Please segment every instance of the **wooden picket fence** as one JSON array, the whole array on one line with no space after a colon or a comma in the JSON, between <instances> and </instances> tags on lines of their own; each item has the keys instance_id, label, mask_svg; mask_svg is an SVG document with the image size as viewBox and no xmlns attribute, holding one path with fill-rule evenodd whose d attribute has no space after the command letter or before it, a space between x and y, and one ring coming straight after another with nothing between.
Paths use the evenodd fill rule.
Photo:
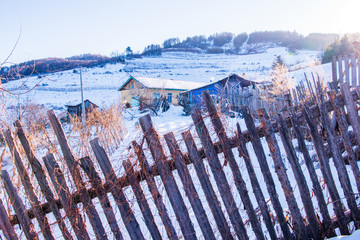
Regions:
<instances>
[{"instance_id":1,"label":"wooden picket fence","mask_svg":"<svg viewBox=\"0 0 360 240\"><path fill-rule=\"evenodd\" d=\"M347 83L351 86L356 86L360 85L360 62L358 58L354 55L347 56L343 56L339 55L340 56L334 56L332 59L332 81L333 87L331 88L335 88L340 84L345 82Z\"/></svg>"},{"instance_id":2,"label":"wooden picket fence","mask_svg":"<svg viewBox=\"0 0 360 240\"><path fill-rule=\"evenodd\" d=\"M263 108L257 112L261 125L256 127L255 121L247 107L242 110L247 130L243 131L238 123L235 135L228 137L224 126L214 103L207 91L203 95L211 125L205 124L205 118L199 109L195 109L191 115L199 139L195 139L190 131L182 132L182 137L188 153L183 152L173 133L164 134L164 138L170 152L168 156L149 115L144 116L139 119L144 138L141 142L132 141L132 145L140 170L136 170L134 164L129 159L122 162L127 174L118 177L107 155L96 138L90 144L99 167L87 156L77 160L72 153L60 123L52 110L47 113L63 154L68 169L61 168L51 153L39 160L31 148L20 122L15 123L17 136L25 152L38 186L33 186L30 180L29 171L25 166L10 130L5 131L5 139L14 159L15 166L28 199L22 199L6 171L1 171L1 178L15 214L8 213L4 204L0 199L0 228L7 239L18 239L24 236L28 239L55 239L50 225L58 225L64 239L108 239L110 229L115 239L124 239L125 233L132 239L145 239L144 225L153 239L196 239L200 236L204 239L248 239L252 237L259 239L322 239L333 236L337 233L347 234L360 227L360 211L355 198L360 190L360 173L357 163L360 152L359 147L354 148L354 142L360 143L360 124L357 106L360 95L359 87L351 90L346 83L341 85L341 94L328 93L328 100L323 100L321 94L318 95L319 103L310 107L305 105L299 112L290 111L271 120ZM142 214L142 219L136 218L124 191L126 186L131 186ZM319 180L311 157L305 143L310 137L313 142L323 179ZM189 165L193 167L199 180L209 211L205 211L204 204L194 183L195 176L190 174ZM307 183L304 172L293 144L293 137L297 140L299 150L304 160L311 183ZM121 229L109 197L110 192L118 208L125 228ZM77 191L72 194L64 175L65 170L70 172ZM107 223L101 221L101 217L93 202L94 197L98 199L103 210ZM354 192L345 163L350 164L357 187ZM154 218L154 211L158 212L166 232L162 234ZM156 209L151 208L141 184L146 183L151 194L152 204ZM164 199L165 193L169 199L177 220L172 219ZM285 150L290 169L286 169L280 149L279 138ZM85 214L80 212L80 202L95 235L90 235L84 219ZM229 184L224 168L230 168L233 178L234 188ZM190 211L184 203L184 191L195 217L190 217ZM42 204L35 190L39 188L47 200ZM162 192L154 179L159 176L166 192ZM245 172L238 167L245 163L249 184L244 179ZM57 221L50 223L47 216L51 212ZM264 146L270 148L271 160L267 158ZM40 230L36 230L32 221L33 217L37 220ZM300 198L295 198L294 185L299 189ZM18 223L21 227L21 235L13 229ZM330 161L334 163L337 173L331 172ZM289 172L294 175L296 182L289 182ZM234 191L240 195L241 202L235 200ZM279 196L285 196L287 207L280 200ZM175 169L183 188L176 182ZM336 188L336 174L342 189ZM312 200L310 185L317 201ZM151 154L146 153L144 149L145 142ZM261 170L261 179L256 172L258 166ZM349 124L353 129L350 135L347 131ZM26 209L25 202L32 204L30 209ZM219 141L213 142L213 131ZM88 184L84 179L84 173L90 179ZM207 173L206 166L210 168L212 177ZM236 148L240 157L233 155ZM276 188L276 177L281 187ZM254 152L256 158L251 157L250 150ZM155 163L150 165L150 155ZM180 228L174 227L175 220ZM211 214L214 222L209 221ZM337 124L330 119L330 114ZM251 143L251 150L246 143ZM51 190L50 183L56 191ZM90 182L91 188L86 187ZM265 187L261 188L262 181ZM267 146L262 141L263 137Z\"/></svg>"}]
</instances>

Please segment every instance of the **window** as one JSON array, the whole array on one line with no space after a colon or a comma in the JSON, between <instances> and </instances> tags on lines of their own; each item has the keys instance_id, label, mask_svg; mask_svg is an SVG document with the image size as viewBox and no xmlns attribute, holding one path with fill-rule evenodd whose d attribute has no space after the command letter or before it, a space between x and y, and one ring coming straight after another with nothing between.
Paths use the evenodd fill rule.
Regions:
<instances>
[{"instance_id":1,"label":"window","mask_svg":"<svg viewBox=\"0 0 360 240\"><path fill-rule=\"evenodd\" d=\"M168 93L167 98L168 103L172 103L172 93Z\"/></svg>"},{"instance_id":2,"label":"window","mask_svg":"<svg viewBox=\"0 0 360 240\"><path fill-rule=\"evenodd\" d=\"M160 93L154 92L153 94L153 98L156 99L160 99Z\"/></svg>"},{"instance_id":3,"label":"window","mask_svg":"<svg viewBox=\"0 0 360 240\"><path fill-rule=\"evenodd\" d=\"M132 97L132 104L130 105L134 106L132 107L139 106L139 101L140 97L138 96L134 97Z\"/></svg>"},{"instance_id":4,"label":"window","mask_svg":"<svg viewBox=\"0 0 360 240\"><path fill-rule=\"evenodd\" d=\"M130 86L131 89L135 88L134 87L134 83L131 83Z\"/></svg>"}]
</instances>

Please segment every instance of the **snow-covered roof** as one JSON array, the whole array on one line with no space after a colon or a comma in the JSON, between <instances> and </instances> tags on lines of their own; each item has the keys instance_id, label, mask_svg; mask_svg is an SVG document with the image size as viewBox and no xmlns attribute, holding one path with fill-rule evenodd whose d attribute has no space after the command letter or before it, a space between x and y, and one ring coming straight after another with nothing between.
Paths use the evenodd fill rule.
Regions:
<instances>
[{"instance_id":1,"label":"snow-covered roof","mask_svg":"<svg viewBox=\"0 0 360 240\"><path fill-rule=\"evenodd\" d=\"M155 89L176 90L183 91L194 88L200 87L205 85L206 83L188 81L180 80L167 79L157 78L141 77L137 77L131 76L119 89L120 92L124 86L130 81L133 79L148 88Z\"/></svg>"}]
</instances>

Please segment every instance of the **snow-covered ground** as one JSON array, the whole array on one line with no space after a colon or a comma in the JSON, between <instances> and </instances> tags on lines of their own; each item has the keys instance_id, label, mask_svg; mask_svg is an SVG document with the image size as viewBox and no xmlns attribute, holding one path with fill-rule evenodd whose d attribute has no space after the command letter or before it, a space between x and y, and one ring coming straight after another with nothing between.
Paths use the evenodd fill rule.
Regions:
<instances>
[{"instance_id":1,"label":"snow-covered ground","mask_svg":"<svg viewBox=\"0 0 360 240\"><path fill-rule=\"evenodd\" d=\"M119 102L120 94L117 90L130 75L152 77L166 78L202 82L221 79L232 73L240 74L245 73L249 79L262 80L266 77L276 56L281 55L290 67L291 73L298 82L302 80L305 72L315 71L309 62L316 59L320 52L308 51L300 51L296 54L289 54L285 48L273 48L264 53L249 55L217 55L186 53L165 53L160 57L156 57L130 60L125 64L116 64L82 70L85 97L103 108ZM64 105L70 102L80 101L80 89L79 73L72 70L47 75L41 78L32 77L3 84L4 88L12 91L15 95L3 97L3 102L9 111L14 107L31 103L43 105L47 109L54 108L57 114L65 110ZM142 134L138 124L138 118L145 114L133 109L123 110L124 123L128 131L121 145L111 156L113 166L119 176L124 173L122 161L129 158L135 161L134 153L128 147L132 140L141 140ZM181 132L189 130L194 134L195 141L199 142L193 126L191 116L182 116L182 108L172 106L169 111L152 117L156 129L160 135L173 131L181 146L185 153L186 149L181 139ZM189 165L189 170L194 178L194 183L217 237L220 237L206 201L194 168ZM143 231L148 239L150 236L142 218L142 214L130 187L126 187L125 192ZM224 170L231 187L231 191L242 216L246 219L246 213L242 205L239 194L236 189L230 168L225 165ZM195 227L197 235L202 240L201 232L178 175L174 170L174 175ZM166 236L165 230L147 187L145 183L141 183L153 211L156 222L162 234ZM241 118L224 118L224 124L227 128L229 138L233 136L236 122L240 123L243 131L247 128ZM163 183L156 177L157 185L164 195L164 200L177 231L181 235L171 204L164 190ZM296 198L304 216L305 212L300 201L300 194L294 177L291 171L288 171L290 181L294 189ZM331 65L318 66L316 71L323 75L325 81L329 80L331 73ZM240 157L236 157L240 168L243 172L246 184L251 188L250 180L243 162ZM272 175L276 176L269 150L263 138L263 145L265 149ZM121 228L125 229L118 211L114 203L113 207ZM284 194L278 194L284 209L288 209ZM259 167L254 160L254 166L259 179L263 179ZM247 144L251 158L256 159L251 144ZM214 183L214 177L211 172L210 166L205 162L210 178ZM282 192L278 179L274 177L278 193ZM261 183L265 198L269 198L265 184ZM249 193L254 206L257 207L255 198L251 190ZM310 179L304 164L301 164L309 184ZM62 236L56 225L52 226L58 237ZM223 208L224 206L215 183L214 187ZM247 225L248 233L252 239L256 238L251 232L251 227ZM286 155L281 144L282 158L286 160ZM311 154L315 154L313 147L308 143ZM321 171L317 167L317 175L322 179ZM333 165L334 179L338 179ZM110 231L109 227L104 219L105 228ZM349 168L348 168L352 182L355 183ZM331 202L328 209L333 215ZM313 196L315 208L317 208L316 198ZM213 132L212 138L215 142L217 138ZM289 163L285 161L286 168L290 169ZM149 152L147 151L150 163L152 161ZM234 148L234 155L238 156L237 150ZM124 230L125 240L129 237ZM223 155L219 154L220 160L223 161ZM307 66L307 69L295 70ZM339 189L341 189L339 181L337 181ZM103 211L98 207L99 214ZM10 171L12 166L6 166ZM325 197L329 197L329 194L325 193ZM267 229L263 225L265 234ZM225 209L223 211L228 219ZM358 236L358 231L353 235ZM298 145L294 140L294 146ZM49 218L53 219L49 213ZM22 231L17 228L17 232Z\"/></svg>"}]
</instances>

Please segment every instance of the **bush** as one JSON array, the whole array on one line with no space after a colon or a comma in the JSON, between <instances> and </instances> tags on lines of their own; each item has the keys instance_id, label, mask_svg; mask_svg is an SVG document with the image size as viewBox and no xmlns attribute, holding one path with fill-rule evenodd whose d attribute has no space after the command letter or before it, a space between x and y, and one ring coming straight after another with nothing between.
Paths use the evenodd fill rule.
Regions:
<instances>
[{"instance_id":1,"label":"bush","mask_svg":"<svg viewBox=\"0 0 360 240\"><path fill-rule=\"evenodd\" d=\"M354 44L350 42L347 36L344 36L341 40L337 40L335 41L327 47L322 56L322 63L327 63L332 61L332 57L334 56L341 55L347 55L356 54L358 53L353 45L357 43L355 41Z\"/></svg>"}]
</instances>

